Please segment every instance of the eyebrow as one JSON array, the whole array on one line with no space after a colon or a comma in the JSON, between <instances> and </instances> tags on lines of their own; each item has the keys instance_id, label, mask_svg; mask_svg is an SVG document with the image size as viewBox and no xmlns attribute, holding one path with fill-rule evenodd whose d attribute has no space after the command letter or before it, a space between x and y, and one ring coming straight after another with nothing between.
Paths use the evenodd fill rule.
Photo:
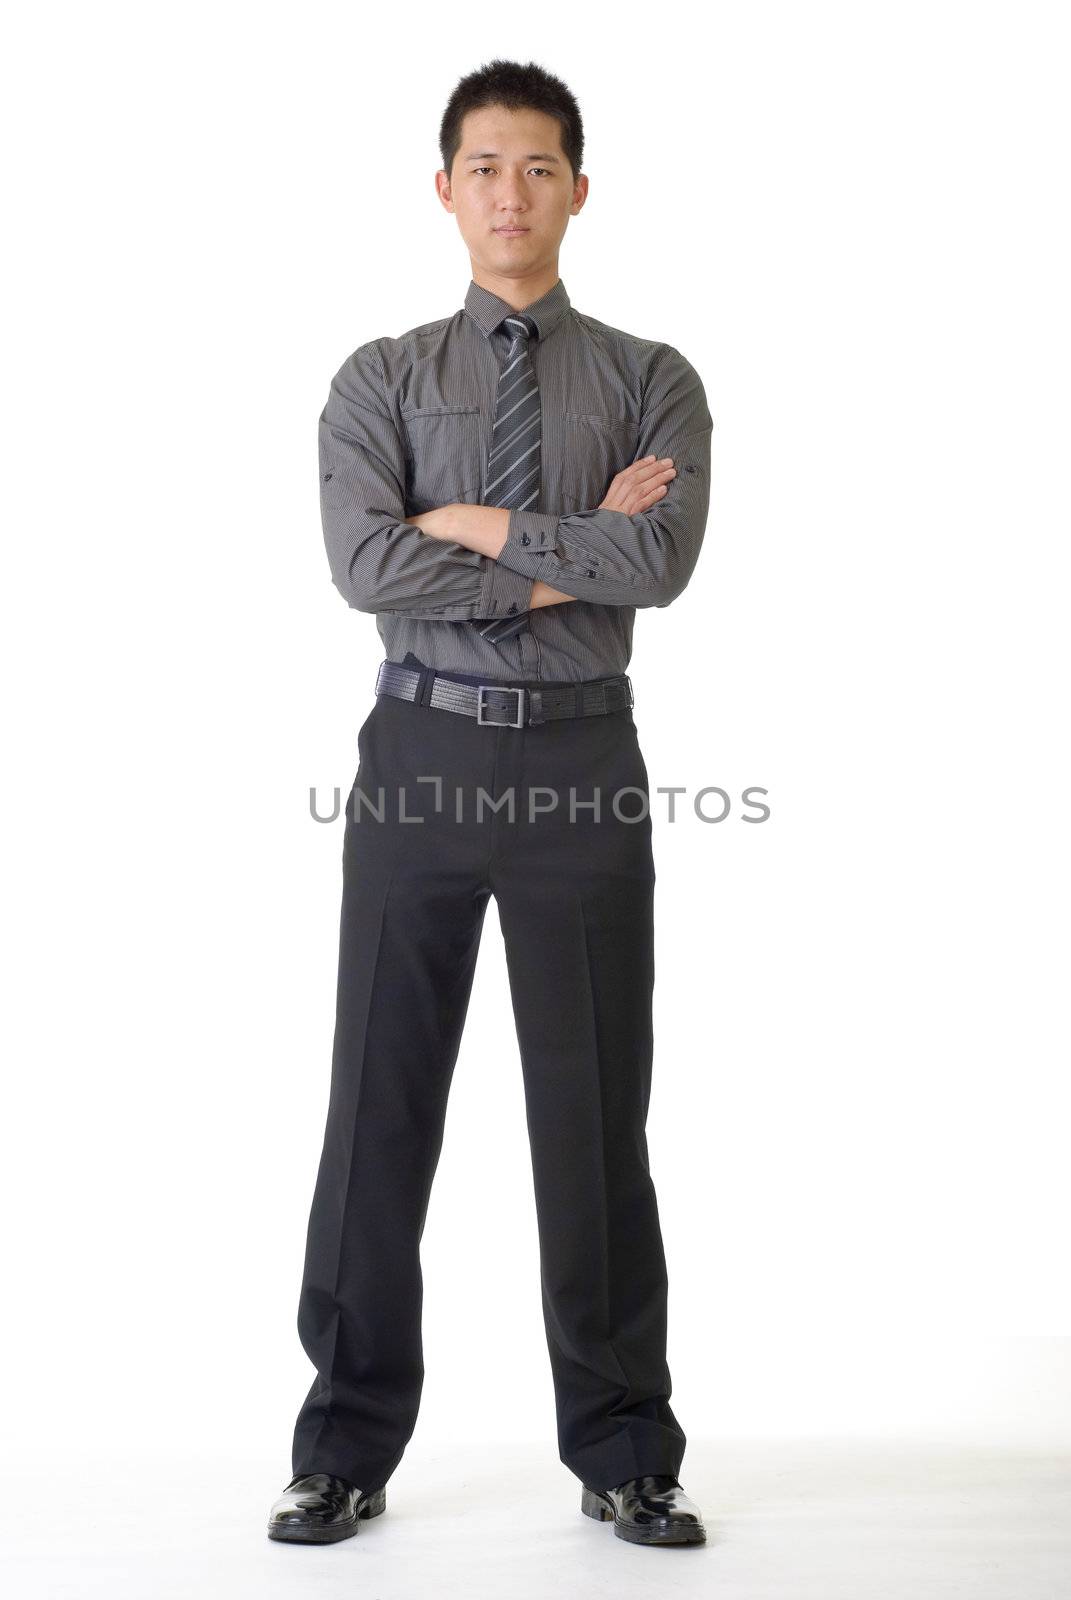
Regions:
<instances>
[{"instance_id":1,"label":"eyebrow","mask_svg":"<svg viewBox=\"0 0 1071 1600\"><path fill-rule=\"evenodd\" d=\"M560 164L560 158L550 153L543 152L526 155L523 159L527 161L540 160ZM496 152L480 152L468 155L463 158L466 162L490 158L499 159L500 153Z\"/></svg>"}]
</instances>

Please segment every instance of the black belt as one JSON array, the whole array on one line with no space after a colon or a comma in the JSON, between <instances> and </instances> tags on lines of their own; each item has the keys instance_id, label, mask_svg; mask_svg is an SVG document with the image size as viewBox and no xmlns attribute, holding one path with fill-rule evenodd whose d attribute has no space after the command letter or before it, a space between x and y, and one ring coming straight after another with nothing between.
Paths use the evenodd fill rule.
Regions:
<instances>
[{"instance_id":1,"label":"black belt","mask_svg":"<svg viewBox=\"0 0 1071 1600\"><path fill-rule=\"evenodd\" d=\"M566 718L604 714L632 708L634 701L630 679L626 674L575 683L548 683L537 688L466 683L430 668L420 670L384 660L379 669L374 692L473 717L482 725L518 727Z\"/></svg>"}]
</instances>

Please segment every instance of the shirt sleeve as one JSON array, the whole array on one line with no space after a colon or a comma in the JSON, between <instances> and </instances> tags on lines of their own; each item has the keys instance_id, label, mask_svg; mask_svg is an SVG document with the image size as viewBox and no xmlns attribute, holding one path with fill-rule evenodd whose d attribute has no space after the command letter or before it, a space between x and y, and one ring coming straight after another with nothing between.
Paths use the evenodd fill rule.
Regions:
<instances>
[{"instance_id":1,"label":"shirt sleeve","mask_svg":"<svg viewBox=\"0 0 1071 1600\"><path fill-rule=\"evenodd\" d=\"M511 509L507 537L497 559L517 574L539 579L582 601L637 607L665 607L678 597L691 578L703 542L709 507L712 421L700 377L679 351L659 344L644 389L636 460L649 455L672 457L677 476L668 481L666 494L646 512L631 516L615 510L593 509L559 515Z\"/></svg>"},{"instance_id":2,"label":"shirt sleeve","mask_svg":"<svg viewBox=\"0 0 1071 1600\"><path fill-rule=\"evenodd\" d=\"M373 342L355 350L332 379L328 398L319 420L320 501L324 538L333 582L348 604L359 611L399 613L427 620L456 621L500 617L529 607L534 580L457 543L434 538L404 519L405 453L398 427L386 403L382 366Z\"/></svg>"}]
</instances>

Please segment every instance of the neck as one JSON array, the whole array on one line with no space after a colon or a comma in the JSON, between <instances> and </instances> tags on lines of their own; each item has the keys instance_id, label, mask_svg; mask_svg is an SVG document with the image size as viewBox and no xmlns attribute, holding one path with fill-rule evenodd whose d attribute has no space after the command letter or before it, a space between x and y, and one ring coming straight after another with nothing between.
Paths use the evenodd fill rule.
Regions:
<instances>
[{"instance_id":1,"label":"neck","mask_svg":"<svg viewBox=\"0 0 1071 1600\"><path fill-rule=\"evenodd\" d=\"M514 310L519 311L538 300L556 285L560 276L556 257L553 263L542 265L525 274L503 277L483 267L470 258L472 278L481 287L499 297Z\"/></svg>"}]
</instances>

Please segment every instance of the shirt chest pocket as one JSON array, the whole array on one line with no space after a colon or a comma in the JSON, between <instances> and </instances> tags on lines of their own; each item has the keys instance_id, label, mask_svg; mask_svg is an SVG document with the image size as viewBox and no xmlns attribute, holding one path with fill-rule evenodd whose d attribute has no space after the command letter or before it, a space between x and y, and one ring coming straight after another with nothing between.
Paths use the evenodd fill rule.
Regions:
<instances>
[{"instance_id":1,"label":"shirt chest pocket","mask_svg":"<svg viewBox=\"0 0 1071 1600\"><path fill-rule=\"evenodd\" d=\"M636 458L639 430L639 421L589 413L565 412L562 418L561 453L561 488L566 510L589 510L598 506L616 474L633 463Z\"/></svg>"},{"instance_id":2,"label":"shirt chest pocket","mask_svg":"<svg viewBox=\"0 0 1071 1600\"><path fill-rule=\"evenodd\" d=\"M406 459L406 512L414 514L450 503L461 502L474 503L478 498L482 481L480 412L478 406L454 408L422 408L402 413Z\"/></svg>"}]
</instances>

